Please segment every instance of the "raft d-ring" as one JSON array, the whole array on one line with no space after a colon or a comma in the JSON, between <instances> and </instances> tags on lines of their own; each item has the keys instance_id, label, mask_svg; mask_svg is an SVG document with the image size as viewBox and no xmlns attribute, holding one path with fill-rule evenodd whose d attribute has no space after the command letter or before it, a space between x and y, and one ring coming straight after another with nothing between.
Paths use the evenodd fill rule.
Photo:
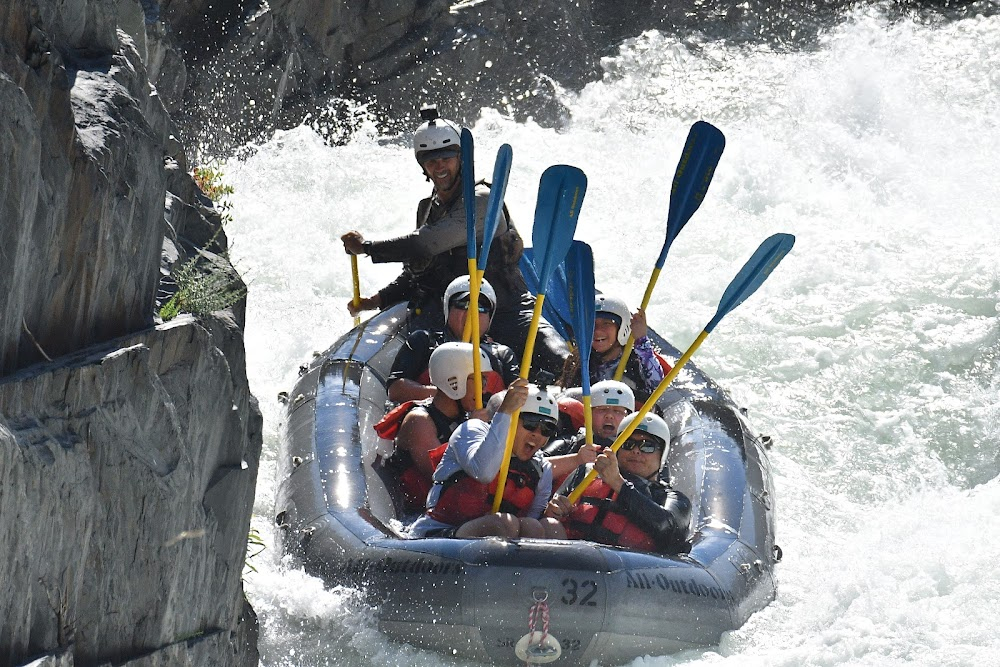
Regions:
<instances>
[{"instance_id":1,"label":"raft d-ring","mask_svg":"<svg viewBox=\"0 0 1000 667\"><path fill-rule=\"evenodd\" d=\"M532 591L532 597L535 602L543 602L547 601L548 595L548 590L544 588L534 588Z\"/></svg>"},{"instance_id":2,"label":"raft d-ring","mask_svg":"<svg viewBox=\"0 0 1000 667\"><path fill-rule=\"evenodd\" d=\"M776 544L772 546L774 562L777 563L781 562L783 555L783 551L780 546Z\"/></svg>"}]
</instances>

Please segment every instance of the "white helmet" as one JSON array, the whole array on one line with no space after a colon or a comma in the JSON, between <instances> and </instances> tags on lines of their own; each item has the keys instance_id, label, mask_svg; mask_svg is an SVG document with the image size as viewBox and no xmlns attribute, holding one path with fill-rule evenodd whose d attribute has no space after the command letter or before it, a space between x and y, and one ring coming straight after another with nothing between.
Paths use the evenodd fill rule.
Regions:
<instances>
[{"instance_id":1,"label":"white helmet","mask_svg":"<svg viewBox=\"0 0 1000 667\"><path fill-rule=\"evenodd\" d=\"M593 385L591 389L591 402L592 408L607 406L625 407L629 412L635 411L635 398L633 390L625 383L613 380L604 380Z\"/></svg>"},{"instance_id":2,"label":"white helmet","mask_svg":"<svg viewBox=\"0 0 1000 667\"><path fill-rule=\"evenodd\" d=\"M467 378L474 373L472 351L472 343L452 342L446 342L435 348L430 357L429 364L429 373L432 384L452 399L458 400L466 396ZM479 348L481 371L486 372L492 370L489 359L483 349Z\"/></svg>"},{"instance_id":3,"label":"white helmet","mask_svg":"<svg viewBox=\"0 0 1000 667\"><path fill-rule=\"evenodd\" d=\"M528 384L528 398L520 411L523 413L533 413L551 419L558 424L559 412L557 404L553 396L549 393L547 389L543 389L533 384Z\"/></svg>"},{"instance_id":4,"label":"white helmet","mask_svg":"<svg viewBox=\"0 0 1000 667\"><path fill-rule=\"evenodd\" d=\"M625 302L619 298L607 295L597 295L595 299L596 314L599 316L603 313L611 316L618 322L618 331L617 340L619 344L624 346L627 342L631 331L631 313Z\"/></svg>"},{"instance_id":5,"label":"white helmet","mask_svg":"<svg viewBox=\"0 0 1000 667\"><path fill-rule=\"evenodd\" d=\"M661 466L665 463L671 437L669 426L662 418L650 412L645 415L642 420L636 428L660 440L663 444L663 450L661 458ZM623 419L618 428L618 434L620 434L633 422L638 412L634 412Z\"/></svg>"},{"instance_id":6,"label":"white helmet","mask_svg":"<svg viewBox=\"0 0 1000 667\"><path fill-rule=\"evenodd\" d=\"M436 107L426 107L421 110L421 117L426 120L416 131L414 135L414 150L417 161L422 165L424 161L443 153L432 156L427 154L437 151L460 153L461 147L461 138L459 132L454 124L447 120L439 117Z\"/></svg>"},{"instance_id":7,"label":"white helmet","mask_svg":"<svg viewBox=\"0 0 1000 667\"><path fill-rule=\"evenodd\" d=\"M443 300L443 311L447 320L449 305L453 297L458 296L468 296L471 292L469 276L463 275L455 279L449 284L444 293ZM480 295L488 299L491 305L491 310L495 313L497 299L495 290L485 278L481 281L480 288Z\"/></svg>"}]
</instances>

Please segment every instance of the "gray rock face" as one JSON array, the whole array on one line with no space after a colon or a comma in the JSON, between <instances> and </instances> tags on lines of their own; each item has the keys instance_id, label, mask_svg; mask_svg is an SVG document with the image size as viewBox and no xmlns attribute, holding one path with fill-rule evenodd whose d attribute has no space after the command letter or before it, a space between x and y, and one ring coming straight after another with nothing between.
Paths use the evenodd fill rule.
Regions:
<instances>
[{"instance_id":1,"label":"gray rock face","mask_svg":"<svg viewBox=\"0 0 1000 667\"><path fill-rule=\"evenodd\" d=\"M544 122L559 122L565 112L555 95L553 80L572 85L594 78L598 59L588 41L594 34L589 0L566 3L535 3L524 0L463 1L433 0L350 2L343 0L251 0L215 3L213 18L202 20L200 0L165 0L163 14L185 59L185 86L180 97L167 100L188 142L213 153L226 153L274 129L296 126L308 115L350 132L350 117L342 100L368 104L388 124L408 125L423 102L439 102L450 117L462 122L474 120L482 106L492 106ZM209 36L205 27L214 21L219 28Z\"/></svg>"},{"instance_id":2,"label":"gray rock face","mask_svg":"<svg viewBox=\"0 0 1000 667\"><path fill-rule=\"evenodd\" d=\"M199 319L185 316L155 327L154 307L162 266L202 252L225 264L225 235L216 233L222 221L189 176L180 135L149 82L134 39L116 29L118 0L9 0L0 4L0 517L0 577L6 592L0 599L0 664L75 665L256 665L256 619L242 593L241 578L261 444L261 416L247 385L242 334L243 304Z\"/></svg>"},{"instance_id":3,"label":"gray rock face","mask_svg":"<svg viewBox=\"0 0 1000 667\"><path fill-rule=\"evenodd\" d=\"M41 2L33 8L42 18L51 14L54 23L29 22L28 2L5 3L7 17L0 15L0 152L5 158L0 170L0 249L4 256L0 277L0 374L152 325L151 298L159 279L158 265L162 239L162 204L165 192L164 145L167 120L160 104L150 96L140 60L119 50L116 32L99 29L112 2L80 0L58 3L72 19L54 10L56 2ZM74 60L65 59L60 48Z\"/></svg>"},{"instance_id":4,"label":"gray rock face","mask_svg":"<svg viewBox=\"0 0 1000 667\"><path fill-rule=\"evenodd\" d=\"M235 638L243 605L240 582L259 454L260 417L245 387L236 385L225 354L225 325L214 335L191 318L183 316L152 330L9 376L0 382L0 468L4 471L0 510L5 519L0 529L0 577L17 589L0 604L0 653L23 657L70 646L77 661L121 660L209 637L223 652L203 664L240 664Z\"/></svg>"}]
</instances>

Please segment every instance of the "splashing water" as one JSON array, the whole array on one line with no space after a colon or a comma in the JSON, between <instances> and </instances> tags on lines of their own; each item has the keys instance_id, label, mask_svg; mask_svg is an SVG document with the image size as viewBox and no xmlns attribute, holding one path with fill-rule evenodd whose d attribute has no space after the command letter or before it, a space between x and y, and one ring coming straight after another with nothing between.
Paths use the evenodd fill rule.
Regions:
<instances>
[{"instance_id":1,"label":"splashing water","mask_svg":"<svg viewBox=\"0 0 1000 667\"><path fill-rule=\"evenodd\" d=\"M725 319L695 359L748 409L757 428L776 437L772 455L779 501L778 540L784 550L776 601L713 649L635 660L634 665L1000 665L1000 575L992 560L1000 545L1000 369L998 222L992 208L1000 193L993 165L1000 148L1000 18L973 18L931 27L866 11L829 33L812 52L782 53L647 33L622 45L619 56L605 60L605 79L567 98L573 121L561 132L514 122L489 109L475 126L479 177L490 176L494 150L507 141L515 150L507 203L527 239L539 175L550 163L568 163L584 169L591 181L576 237L593 244L598 286L638 304L663 240L670 182L689 124L702 117L724 130L729 143L703 206L674 244L649 308L649 322L683 350L710 319L725 286L763 238L778 231L796 234L797 246L756 295ZM429 193L406 142L363 130L346 146L328 147L307 127L280 134L247 159L224 167L234 195L233 255L250 282L247 340L250 381L265 414L265 447L253 523L271 546L275 458L281 409L274 395L293 386L295 368L350 327L351 276L339 235L354 228L371 238L386 238L413 229L416 201ZM253 560L258 571L247 576L247 591L261 618L264 665L462 665L466 663L387 641L376 629L373 612L352 590L325 590L270 549ZM395 277L399 265L373 265L361 259L362 294L369 295Z\"/></svg>"}]
</instances>

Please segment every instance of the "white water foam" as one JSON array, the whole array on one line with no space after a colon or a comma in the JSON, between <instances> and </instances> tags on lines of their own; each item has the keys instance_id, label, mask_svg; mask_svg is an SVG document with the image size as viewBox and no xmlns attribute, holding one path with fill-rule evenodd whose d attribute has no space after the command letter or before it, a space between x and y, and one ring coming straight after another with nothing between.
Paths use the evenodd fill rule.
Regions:
<instances>
[{"instance_id":1,"label":"white water foam","mask_svg":"<svg viewBox=\"0 0 1000 667\"><path fill-rule=\"evenodd\" d=\"M695 360L733 393L762 431L772 435L783 562L778 569L778 599L715 649L636 660L634 665L1000 665L1000 575L992 560L1000 548L1000 422L999 231L994 205L1000 194L993 163L1000 149L1000 18L980 18L931 27L860 12L811 52L787 54L709 43L692 46L655 32L630 40L606 66L606 79L568 97L574 120L565 132L516 123L488 109L474 128L480 177L489 177L497 146L508 141L515 151L507 203L527 238L539 174L552 163L582 167L590 180L577 237L593 244L599 286L638 303L663 239L670 182L689 124L702 117L724 130L729 143L703 206L674 243L649 310L650 322L683 350L713 315L723 289L762 239L777 231L796 234L797 246L756 295L726 318L700 350ZM233 255L251 284L247 338L250 381L265 414L265 449L253 524L273 546L274 460L281 409L274 396L293 385L296 368L350 327L351 270L338 236L351 228L380 239L412 229L416 201L429 192L405 143L364 132L346 146L328 147L307 128L282 133L246 160L224 166L234 194ZM267 665L463 665L468 663L389 642L375 628L372 613L350 590L327 591L270 549L254 558L246 589L261 617L263 662ZM362 291L368 295L394 278L399 265L373 265L361 258Z\"/></svg>"}]
</instances>

